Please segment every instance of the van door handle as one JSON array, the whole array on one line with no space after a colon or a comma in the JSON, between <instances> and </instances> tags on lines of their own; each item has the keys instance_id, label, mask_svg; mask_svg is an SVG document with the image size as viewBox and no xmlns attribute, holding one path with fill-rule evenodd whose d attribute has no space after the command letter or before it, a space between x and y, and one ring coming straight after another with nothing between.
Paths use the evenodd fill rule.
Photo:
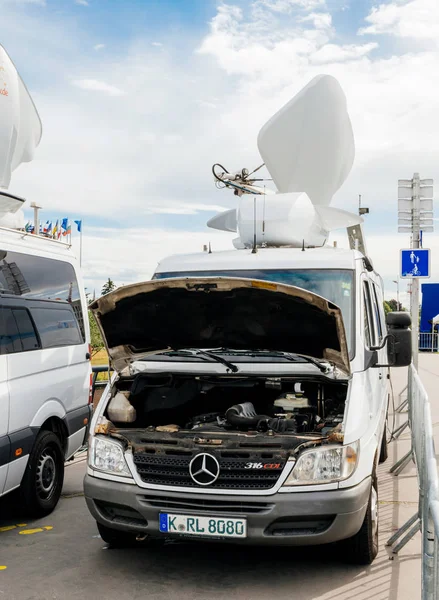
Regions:
<instances>
[{"instance_id":1,"label":"van door handle","mask_svg":"<svg viewBox=\"0 0 439 600\"><path fill-rule=\"evenodd\" d=\"M87 352L85 356L86 360L90 360L91 358L91 354ZM381 373L380 376L381 378Z\"/></svg>"},{"instance_id":2,"label":"van door handle","mask_svg":"<svg viewBox=\"0 0 439 600\"><path fill-rule=\"evenodd\" d=\"M379 371L379 379L381 380L383 376L381 371L380 373Z\"/></svg>"}]
</instances>

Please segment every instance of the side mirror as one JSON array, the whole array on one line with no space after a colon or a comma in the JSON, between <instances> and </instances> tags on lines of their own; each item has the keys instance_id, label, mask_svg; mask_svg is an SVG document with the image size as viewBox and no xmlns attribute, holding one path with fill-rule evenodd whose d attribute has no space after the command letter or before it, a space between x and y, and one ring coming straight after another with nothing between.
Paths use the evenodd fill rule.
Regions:
<instances>
[{"instance_id":1,"label":"side mirror","mask_svg":"<svg viewBox=\"0 0 439 600\"><path fill-rule=\"evenodd\" d=\"M412 358L412 339L410 327L411 325L411 318L408 312L391 312L386 315L386 322L388 329L387 351L389 366L401 367L410 365Z\"/></svg>"}]
</instances>

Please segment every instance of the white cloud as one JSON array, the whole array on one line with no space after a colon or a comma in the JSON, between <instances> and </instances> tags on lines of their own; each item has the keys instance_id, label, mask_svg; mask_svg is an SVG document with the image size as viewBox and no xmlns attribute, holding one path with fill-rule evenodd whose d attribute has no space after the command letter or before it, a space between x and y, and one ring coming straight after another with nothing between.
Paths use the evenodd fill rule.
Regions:
<instances>
[{"instance_id":1,"label":"white cloud","mask_svg":"<svg viewBox=\"0 0 439 600\"><path fill-rule=\"evenodd\" d=\"M163 43L159 42L152 42L151 45L157 47L163 47Z\"/></svg>"},{"instance_id":2,"label":"white cloud","mask_svg":"<svg viewBox=\"0 0 439 600\"><path fill-rule=\"evenodd\" d=\"M254 3L279 13L290 13L296 9L301 8L307 10L312 10L316 8L322 7L326 4L325 0L260 0Z\"/></svg>"},{"instance_id":3,"label":"white cloud","mask_svg":"<svg viewBox=\"0 0 439 600\"><path fill-rule=\"evenodd\" d=\"M144 214L163 214L186 215L194 215L200 212L211 212L215 213L227 210L227 207L213 204L203 204L186 202L182 203L178 203L170 201L166 204L158 204L148 203L144 210Z\"/></svg>"},{"instance_id":4,"label":"white cloud","mask_svg":"<svg viewBox=\"0 0 439 600\"><path fill-rule=\"evenodd\" d=\"M125 94L125 92L119 88L105 82L94 79L80 79L72 81L72 85L84 90L102 92L108 95L113 96L121 96Z\"/></svg>"},{"instance_id":5,"label":"white cloud","mask_svg":"<svg viewBox=\"0 0 439 600\"><path fill-rule=\"evenodd\" d=\"M316 29L321 29L330 28L332 24L332 16L328 13L312 13L299 19L299 22L303 23L310 22L313 24Z\"/></svg>"},{"instance_id":6,"label":"white cloud","mask_svg":"<svg viewBox=\"0 0 439 600\"><path fill-rule=\"evenodd\" d=\"M218 107L215 103L207 101L203 101L203 100L198 102L201 107L212 109L217 109Z\"/></svg>"},{"instance_id":7,"label":"white cloud","mask_svg":"<svg viewBox=\"0 0 439 600\"><path fill-rule=\"evenodd\" d=\"M362 45L357 45L353 44L347 45L327 44L314 53L310 57L310 62L317 65L331 64L353 60L356 60L367 55L372 51L378 47L378 43L370 43Z\"/></svg>"},{"instance_id":8,"label":"white cloud","mask_svg":"<svg viewBox=\"0 0 439 600\"><path fill-rule=\"evenodd\" d=\"M335 198L335 205L355 211L359 192L371 210L369 221L385 209L395 216L394 221L384 225L388 231L396 231L396 179L410 177L416 171L439 182L438 152L439 49L433 45L405 48L403 38L391 57L382 57L376 39L357 38L344 44L328 17L316 19L312 14L330 14L322 2L253 2L246 10L232 4L220 4L204 35L193 41L194 54L181 56L180 47L169 46L169 52L156 52L147 36L101 54L88 51L97 39L75 30L71 23L33 17L22 10L20 20L11 16L4 23L13 59L27 71L21 74L29 86L42 118L45 135L32 163L24 165L14 174L11 191L41 203L48 218L75 209L86 221L103 215L124 227L136 220L143 237L132 241L132 230L116 229L99 241L94 231L87 250L86 273L89 278L113 277L111 265L131 270L130 281L146 277L159 256L192 248L192 236L197 251L210 239L230 248L230 236L219 232L199 233L200 215L237 206L232 192L215 190L210 167L218 161L231 170L256 167L261 161L256 145L257 133L266 120L317 74L328 73L338 78L346 93L356 140L356 162L350 177ZM367 235L372 256L390 288L396 276L399 246L407 244L405 237L371 231ZM140 267L138 247L141 242L150 265ZM177 221L176 214L184 232L168 231L166 223ZM92 233L85 228L84 244ZM133 266L128 267L131 256L137 256ZM91 93L79 93L72 85Z\"/></svg>"},{"instance_id":9,"label":"white cloud","mask_svg":"<svg viewBox=\"0 0 439 600\"><path fill-rule=\"evenodd\" d=\"M412 0L403 3L399 2L394 2L384 3L372 8L371 13L365 18L369 25L360 29L359 34L387 34L399 37L438 41L439 35L439 2L436 0Z\"/></svg>"},{"instance_id":10,"label":"white cloud","mask_svg":"<svg viewBox=\"0 0 439 600\"><path fill-rule=\"evenodd\" d=\"M85 275L85 284L90 292L95 288L98 294L106 279L110 277L119 285L150 279L156 268L159 261L169 255L181 253L201 252L204 246L210 243L213 251L230 249L231 241L237 234L223 234L209 229L206 233L188 230L181 231L138 227L140 228L122 229L101 228L95 232L85 230L84 238L83 257ZM74 244L78 244L77 236L74 236ZM139 248L146 248L146 252L139 252Z\"/></svg>"},{"instance_id":11,"label":"white cloud","mask_svg":"<svg viewBox=\"0 0 439 600\"><path fill-rule=\"evenodd\" d=\"M101 43L94 45L93 47L95 51L99 51L105 48L106 46L105 44Z\"/></svg>"},{"instance_id":12,"label":"white cloud","mask_svg":"<svg viewBox=\"0 0 439 600\"><path fill-rule=\"evenodd\" d=\"M89 2L86 0L75 0L75 4L83 6L89 6Z\"/></svg>"}]
</instances>

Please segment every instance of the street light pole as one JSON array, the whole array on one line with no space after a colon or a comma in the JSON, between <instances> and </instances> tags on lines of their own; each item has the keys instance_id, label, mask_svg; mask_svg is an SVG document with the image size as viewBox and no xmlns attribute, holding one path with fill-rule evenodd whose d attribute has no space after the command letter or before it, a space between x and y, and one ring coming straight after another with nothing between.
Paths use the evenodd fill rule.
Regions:
<instances>
[{"instance_id":1,"label":"street light pole","mask_svg":"<svg viewBox=\"0 0 439 600\"><path fill-rule=\"evenodd\" d=\"M394 282L397 286L397 310L400 311L401 309L401 307L399 299L399 280L393 280L393 284Z\"/></svg>"}]
</instances>

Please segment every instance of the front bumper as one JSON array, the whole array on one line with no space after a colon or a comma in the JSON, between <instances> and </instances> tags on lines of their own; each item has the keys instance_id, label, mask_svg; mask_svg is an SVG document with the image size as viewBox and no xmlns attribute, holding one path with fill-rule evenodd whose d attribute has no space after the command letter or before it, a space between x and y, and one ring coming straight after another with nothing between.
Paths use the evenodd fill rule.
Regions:
<instances>
[{"instance_id":1,"label":"front bumper","mask_svg":"<svg viewBox=\"0 0 439 600\"><path fill-rule=\"evenodd\" d=\"M211 538L217 541L274 545L315 545L335 542L355 535L360 529L364 519L369 498L371 479L367 478L355 487L337 490L288 493L253 497L245 496L192 494L142 489L134 485L109 481L93 477L87 474L84 481L85 497L90 512L97 521L110 528L162 538L181 536L164 534L159 531L159 514L163 512L200 516L247 518L247 536L244 540ZM182 538L210 539L184 535Z\"/></svg>"}]
</instances>

